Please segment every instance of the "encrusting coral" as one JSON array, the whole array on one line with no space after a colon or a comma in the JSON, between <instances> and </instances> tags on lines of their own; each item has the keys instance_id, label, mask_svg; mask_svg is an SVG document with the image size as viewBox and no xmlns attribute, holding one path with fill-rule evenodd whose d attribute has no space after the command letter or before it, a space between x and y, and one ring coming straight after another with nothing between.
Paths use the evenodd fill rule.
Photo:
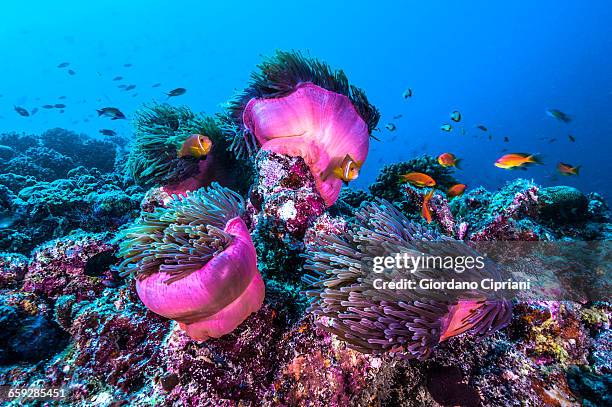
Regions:
<instances>
[{"instance_id":1,"label":"encrusting coral","mask_svg":"<svg viewBox=\"0 0 612 407\"><path fill-rule=\"evenodd\" d=\"M276 56L265 61L259 65L260 72L253 73L250 85L231 102L225 120L224 130L233 140L233 149L243 156L252 154L258 145L265 150L294 157L298 156L304 159L314 177L318 192L329 207L338 197L343 181L347 182L352 179L338 177L334 170L342 172L344 162L352 162L357 173L366 159L369 147L369 138L379 119L379 111L369 103L363 91L351 85L342 71L332 71L329 66L314 59L308 59L298 53L278 52Z\"/></svg>"},{"instance_id":2,"label":"encrusting coral","mask_svg":"<svg viewBox=\"0 0 612 407\"><path fill-rule=\"evenodd\" d=\"M391 256L397 253L420 253L428 249L431 255L449 255L460 256L470 252L467 247L412 223L392 205L382 199L361 206L355 216L355 223L346 230L339 233L319 235L313 246L304 254L307 259L304 269L311 273L303 278L315 288L306 293L314 298L309 310L319 317L318 324L336 334L356 349L368 353L379 353L387 351L401 357L427 359L435 345L448 338L466 332L477 335L487 335L505 326L511 318L511 303L505 298L470 292L469 296L453 298L453 294L447 290L426 291L410 290L382 290L374 288L372 270L369 264L374 257ZM411 274L422 279L439 277L441 270L420 267ZM375 275L385 278L398 280L398 276L411 273L388 269L385 273ZM480 271L483 276L500 277L500 271L491 266ZM424 246L424 242L432 241L453 242L450 247Z\"/></svg>"},{"instance_id":3,"label":"encrusting coral","mask_svg":"<svg viewBox=\"0 0 612 407\"><path fill-rule=\"evenodd\" d=\"M115 240L119 245L118 256L125 258L118 268L123 275L136 273L136 288L143 303L154 312L179 322L180 326L194 339L204 340L210 337L219 337L232 331L252 313L262 306L264 295L264 284L258 270L255 249L244 221L240 218L244 205L242 198L234 192L215 183L208 188L199 189L180 198L176 196L165 208L156 208L152 213L144 212L141 218L118 234Z\"/></svg>"}]
</instances>

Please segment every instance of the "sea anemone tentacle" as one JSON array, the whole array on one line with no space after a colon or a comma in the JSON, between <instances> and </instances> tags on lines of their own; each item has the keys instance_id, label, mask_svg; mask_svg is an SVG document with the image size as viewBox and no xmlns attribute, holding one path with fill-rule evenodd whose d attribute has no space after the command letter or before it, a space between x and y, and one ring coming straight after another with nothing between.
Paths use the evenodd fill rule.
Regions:
<instances>
[{"instance_id":1,"label":"sea anemone tentacle","mask_svg":"<svg viewBox=\"0 0 612 407\"><path fill-rule=\"evenodd\" d=\"M384 200L378 199L360 207L351 226L335 235L320 234L303 256L306 257L304 282L312 286L305 294L313 299L308 310L315 315L319 325L347 342L348 346L365 353L377 353L387 352L402 358L415 358L421 360L428 358L437 344L451 337L466 333L483 337L509 324L512 309L510 301L496 294L488 294L478 291L455 294L451 291L427 290L386 290L374 289L374 276L385 281L397 280L409 274L396 268L374 275L371 268L373 258L379 256L392 256L398 253L462 256L478 254L465 243L452 240L411 222L391 204ZM411 274L414 279L439 277L440 269L420 267ZM500 271L489 263L476 277L500 278ZM467 281L467 276L453 275L459 281Z\"/></svg>"},{"instance_id":2,"label":"sea anemone tentacle","mask_svg":"<svg viewBox=\"0 0 612 407\"><path fill-rule=\"evenodd\" d=\"M144 212L141 218L119 233L114 240L119 246L118 255L124 259L117 267L122 275L134 274L136 278L136 289L140 298L149 309L165 317L173 319L194 339L204 340L210 337L218 337L230 332L262 305L265 291L264 284L258 269L255 249L246 225L241 217L244 210L244 199L237 193L213 183L210 187L191 192L181 197L175 195L168 205L151 213Z\"/></svg>"}]
</instances>

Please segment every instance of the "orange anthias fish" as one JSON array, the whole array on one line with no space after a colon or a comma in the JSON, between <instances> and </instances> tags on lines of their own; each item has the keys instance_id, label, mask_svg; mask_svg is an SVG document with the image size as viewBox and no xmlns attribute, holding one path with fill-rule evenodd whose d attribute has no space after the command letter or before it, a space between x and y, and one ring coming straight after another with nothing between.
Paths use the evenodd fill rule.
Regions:
<instances>
[{"instance_id":1,"label":"orange anthias fish","mask_svg":"<svg viewBox=\"0 0 612 407\"><path fill-rule=\"evenodd\" d=\"M183 142L182 146L178 153L178 157L181 158L189 156L198 159L204 158L210 153L212 146L212 141L206 136L198 134L194 134Z\"/></svg>"},{"instance_id":2,"label":"orange anthias fish","mask_svg":"<svg viewBox=\"0 0 612 407\"><path fill-rule=\"evenodd\" d=\"M424 186L432 187L436 185L435 180L426 174L417 172L411 172L411 173L400 175L401 181L408 182L418 187L426 187Z\"/></svg>"},{"instance_id":3,"label":"orange anthias fish","mask_svg":"<svg viewBox=\"0 0 612 407\"><path fill-rule=\"evenodd\" d=\"M352 181L358 178L360 170L362 163L354 160L352 158L348 153L344 158L340 166L334 167L332 171L335 176L340 179L345 183L348 184L348 182Z\"/></svg>"},{"instance_id":4,"label":"orange anthias fish","mask_svg":"<svg viewBox=\"0 0 612 407\"><path fill-rule=\"evenodd\" d=\"M434 189L431 189L424 197L422 205L422 209L421 213L422 217L426 220L428 224L431 223L432 218L430 209L429 208L429 202L431 199L434 193Z\"/></svg>"},{"instance_id":5,"label":"orange anthias fish","mask_svg":"<svg viewBox=\"0 0 612 407\"><path fill-rule=\"evenodd\" d=\"M560 174L568 176L577 176L579 175L580 165L574 167L569 164L563 163L560 162L557 166L557 170Z\"/></svg>"},{"instance_id":6,"label":"orange anthias fish","mask_svg":"<svg viewBox=\"0 0 612 407\"><path fill-rule=\"evenodd\" d=\"M455 154L449 153L444 153L439 155L437 159L439 164L443 166L444 167L455 167L460 169L459 164L461 160L461 159L456 158Z\"/></svg>"},{"instance_id":7,"label":"orange anthias fish","mask_svg":"<svg viewBox=\"0 0 612 407\"><path fill-rule=\"evenodd\" d=\"M494 165L499 168L506 169L510 169L517 168L532 164L542 164L541 160L534 154L524 153L511 153L505 155L501 157L496 161Z\"/></svg>"},{"instance_id":8,"label":"orange anthias fish","mask_svg":"<svg viewBox=\"0 0 612 407\"><path fill-rule=\"evenodd\" d=\"M447 196L451 198L457 197L462 195L464 192L467 186L464 184L458 184L451 186L447 191Z\"/></svg>"}]
</instances>

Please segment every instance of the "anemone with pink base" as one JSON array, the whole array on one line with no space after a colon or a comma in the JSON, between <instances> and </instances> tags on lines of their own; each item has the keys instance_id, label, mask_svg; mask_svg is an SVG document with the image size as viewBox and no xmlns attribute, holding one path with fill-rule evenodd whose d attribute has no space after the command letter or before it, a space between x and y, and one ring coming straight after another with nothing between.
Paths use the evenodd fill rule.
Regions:
<instances>
[{"instance_id":1,"label":"anemone with pink base","mask_svg":"<svg viewBox=\"0 0 612 407\"><path fill-rule=\"evenodd\" d=\"M362 352L377 354L387 352L402 358L425 360L440 342L461 334L484 336L504 327L510 321L512 313L511 302L497 293L486 293L479 291L463 291L404 289L377 289L373 279L397 282L404 278L411 278L415 281L422 278L437 279L450 271L427 267L409 271L387 268L382 273L374 273L371 265L374 257L394 256L398 253L406 253L464 257L478 255L463 242L450 239L412 223L391 204L383 200L364 204L356 213L354 222L350 227L335 234L319 234L305 254L307 275L303 279L313 287L307 294L313 298L309 311L318 316L317 322L319 326L337 335L351 347ZM491 264L469 277L502 279L501 272ZM469 278L462 274L452 274L453 279Z\"/></svg>"},{"instance_id":2,"label":"anemone with pink base","mask_svg":"<svg viewBox=\"0 0 612 407\"><path fill-rule=\"evenodd\" d=\"M158 208L152 213L143 213L141 218L118 235L115 240L119 245L118 255L125 259L118 267L122 275L135 274L137 292L143 303L153 312L178 322L180 327L193 339L200 340L220 337L232 331L250 315L261 307L265 293L265 286L258 270L255 250L247 228L241 217L243 202L239 195L214 183L210 187L188 193L180 199L176 195L166 208Z\"/></svg>"},{"instance_id":3,"label":"anemone with pink base","mask_svg":"<svg viewBox=\"0 0 612 407\"><path fill-rule=\"evenodd\" d=\"M347 155L359 165L363 165L367 157L369 146L369 137L378 123L379 113L368 101L363 91L351 85L342 71L332 71L328 65L294 52L280 52L275 56L259 65L260 71L252 75L253 79L249 87L236 97L230 104L223 128L234 140L232 146L238 155L249 156L259 147L279 154L302 157L312 172L318 191L328 206L332 205L338 197L343 181L333 174L333 169L340 166Z\"/></svg>"},{"instance_id":4,"label":"anemone with pink base","mask_svg":"<svg viewBox=\"0 0 612 407\"><path fill-rule=\"evenodd\" d=\"M245 163L239 162L229 149L229 144L213 117L195 113L186 106L177 107L166 104L150 104L136 111L134 122L134 139L125 166L126 173L140 185L161 187L168 194L184 195L190 191L209 185L214 181L242 192L247 190L251 170ZM187 156L179 157L179 152L184 142L193 134L200 134L209 138L212 143L212 150L204 159Z\"/></svg>"},{"instance_id":5,"label":"anemone with pink base","mask_svg":"<svg viewBox=\"0 0 612 407\"><path fill-rule=\"evenodd\" d=\"M365 162L369 147L369 135L366 123L358 114L348 97L322 88L311 83L303 83L298 85L293 93L285 97L270 99L252 99L244 109L243 120L246 129L256 137L262 149L294 157L298 156L303 158L314 177L317 189L328 206L332 205L338 197L343 181L333 174L333 167L340 167L345 156L349 155L353 160L361 164Z\"/></svg>"}]
</instances>

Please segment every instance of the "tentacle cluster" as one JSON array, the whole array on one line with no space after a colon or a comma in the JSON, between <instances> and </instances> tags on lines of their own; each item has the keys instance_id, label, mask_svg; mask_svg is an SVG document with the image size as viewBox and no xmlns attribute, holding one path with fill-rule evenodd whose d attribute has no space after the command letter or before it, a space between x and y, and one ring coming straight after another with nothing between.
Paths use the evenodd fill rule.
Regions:
<instances>
[{"instance_id":1,"label":"tentacle cluster","mask_svg":"<svg viewBox=\"0 0 612 407\"><path fill-rule=\"evenodd\" d=\"M241 196L231 190L214 183L208 188L202 188L183 197L173 196L173 200L164 208L156 208L153 213L143 212L141 218L116 235L114 242L119 244L118 256L124 259L117 267L122 275L134 274L141 280L157 272L164 272L172 277L165 282L169 284L182 278L198 270L214 256L224 250L232 241L232 236L223 231L230 219L241 216L244 206L244 202Z\"/></svg>"},{"instance_id":2,"label":"tentacle cluster","mask_svg":"<svg viewBox=\"0 0 612 407\"><path fill-rule=\"evenodd\" d=\"M215 146L221 143L225 144L225 140L213 117L198 115L186 107L174 107L167 104L152 104L144 107L135 113L135 136L132 148L126 164L126 171L140 184L147 185L164 184L178 182L192 176L198 172L198 160L191 157L178 158L178 153L183 142L193 134L201 134L210 138Z\"/></svg>"},{"instance_id":3,"label":"tentacle cluster","mask_svg":"<svg viewBox=\"0 0 612 407\"><path fill-rule=\"evenodd\" d=\"M461 256L475 253L468 246L432 232L412 223L392 205L382 199L365 204L357 213L353 225L340 235L320 235L311 250L307 251L304 269L309 272L303 279L314 288L306 293L313 298L309 311L320 317L317 322L324 328L337 335L355 349L367 353L389 352L407 358L427 359L434 346L444 339L449 330L449 322L455 317L460 319L453 322L452 336L466 331L476 335L486 335L506 325L511 317L511 303L503 298L493 298L480 292L462 293L461 299L450 292L427 290L377 290L373 288L372 262L374 257L405 253ZM387 269L384 273L374 275L386 281L398 280L407 273L396 269ZM415 272L412 279L439 277L440 270L421 268ZM483 277L498 277L499 270L489 264L481 272ZM458 273L456 277L459 281L463 277Z\"/></svg>"},{"instance_id":4,"label":"tentacle cluster","mask_svg":"<svg viewBox=\"0 0 612 407\"><path fill-rule=\"evenodd\" d=\"M376 127L380 118L380 111L369 102L363 90L349 83L348 79L342 70L334 70L327 64L316 59L307 57L297 51L289 52L278 51L275 55L265 60L258 66L259 70L251 73L251 81L248 87L236 95L234 99L230 101L225 114L221 116L222 127L224 132L231 142L233 150L238 157L248 157L257 147L256 140L246 129L243 122L242 114L248 102L254 98L277 98L289 95L301 84L309 82L328 90L348 97L360 116L366 123L371 134Z\"/></svg>"}]
</instances>

